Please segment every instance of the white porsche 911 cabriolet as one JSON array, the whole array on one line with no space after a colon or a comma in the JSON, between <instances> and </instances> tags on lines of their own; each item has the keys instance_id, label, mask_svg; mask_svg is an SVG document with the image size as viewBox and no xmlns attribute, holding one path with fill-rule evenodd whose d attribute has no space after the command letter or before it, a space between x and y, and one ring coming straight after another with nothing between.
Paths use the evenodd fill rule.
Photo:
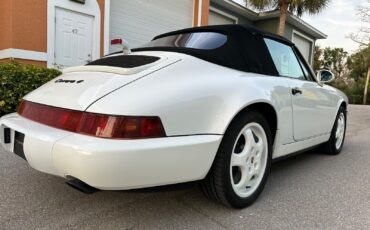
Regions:
<instances>
[{"instance_id":1,"label":"white porsche 911 cabriolet","mask_svg":"<svg viewBox=\"0 0 370 230\"><path fill-rule=\"evenodd\" d=\"M150 42L127 53L115 53L80 67L69 68L60 76L25 96L16 113L2 117L0 121L0 140L5 149L22 157L30 166L39 171L67 178L70 184L84 191L93 188L104 190L124 190L202 180L202 188L209 197L236 208L243 208L253 203L262 191L268 177L272 160L321 145L328 154L337 155L342 149L346 128L347 97L340 91L324 84L334 79L333 74L325 69L315 75L294 44L284 38L244 25L226 25L191 28L159 35Z\"/></svg>"}]
</instances>

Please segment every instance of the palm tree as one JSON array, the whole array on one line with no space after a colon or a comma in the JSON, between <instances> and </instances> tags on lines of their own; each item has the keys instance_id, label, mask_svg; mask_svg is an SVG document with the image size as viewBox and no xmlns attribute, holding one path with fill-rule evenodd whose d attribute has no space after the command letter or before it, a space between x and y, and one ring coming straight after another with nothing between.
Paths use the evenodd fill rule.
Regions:
<instances>
[{"instance_id":1,"label":"palm tree","mask_svg":"<svg viewBox=\"0 0 370 230\"><path fill-rule=\"evenodd\" d=\"M322 11L328 4L330 0L244 0L249 4L259 10L274 9L280 9L280 16L279 25L277 33L280 35L284 35L285 31L285 24L288 11L293 13L300 17L304 12L308 12L310 14L316 14Z\"/></svg>"}]
</instances>

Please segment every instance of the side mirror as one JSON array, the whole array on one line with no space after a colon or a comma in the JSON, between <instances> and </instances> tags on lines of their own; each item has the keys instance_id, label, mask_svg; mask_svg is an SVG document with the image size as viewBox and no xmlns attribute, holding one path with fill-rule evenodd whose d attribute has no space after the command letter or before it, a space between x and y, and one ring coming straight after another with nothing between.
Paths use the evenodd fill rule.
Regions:
<instances>
[{"instance_id":1,"label":"side mirror","mask_svg":"<svg viewBox=\"0 0 370 230\"><path fill-rule=\"evenodd\" d=\"M331 71L327 70L319 70L317 74L317 80L321 83L329 83L335 80L335 76Z\"/></svg>"}]
</instances>

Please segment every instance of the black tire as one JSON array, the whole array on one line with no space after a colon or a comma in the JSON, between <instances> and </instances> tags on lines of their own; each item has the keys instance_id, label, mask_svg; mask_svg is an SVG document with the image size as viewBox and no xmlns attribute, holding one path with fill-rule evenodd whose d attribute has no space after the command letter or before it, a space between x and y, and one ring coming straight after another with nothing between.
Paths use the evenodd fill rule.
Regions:
<instances>
[{"instance_id":1,"label":"black tire","mask_svg":"<svg viewBox=\"0 0 370 230\"><path fill-rule=\"evenodd\" d=\"M332 155L338 155L341 151L342 150L345 138L346 130L347 118L347 114L345 108L341 106L338 111L334 125L332 129L330 139L324 145L323 143L322 149L325 154ZM336 143L336 134L338 123L338 118L339 118L342 113L344 116L345 123L344 124L344 134L342 142L339 148L337 148Z\"/></svg>"},{"instance_id":2,"label":"black tire","mask_svg":"<svg viewBox=\"0 0 370 230\"><path fill-rule=\"evenodd\" d=\"M206 196L214 200L235 208L244 208L254 203L261 193L267 180L270 170L272 155L272 139L270 127L267 121L263 115L255 111L246 111L234 119L228 128L222 140L210 171L201 186ZM248 197L242 197L236 194L231 183L230 168L232 152L240 132L248 123L257 123L263 128L267 141L267 161L264 173L261 181L256 190Z\"/></svg>"}]
</instances>

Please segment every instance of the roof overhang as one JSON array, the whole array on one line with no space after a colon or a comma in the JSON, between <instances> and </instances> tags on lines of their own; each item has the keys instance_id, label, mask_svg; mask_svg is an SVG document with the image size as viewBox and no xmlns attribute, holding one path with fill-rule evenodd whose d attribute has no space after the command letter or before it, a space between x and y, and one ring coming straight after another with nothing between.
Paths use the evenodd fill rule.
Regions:
<instances>
[{"instance_id":1,"label":"roof overhang","mask_svg":"<svg viewBox=\"0 0 370 230\"><path fill-rule=\"evenodd\" d=\"M211 2L223 7L231 11L239 14L243 16L252 21L259 21L269 19L279 19L280 13L278 10L266 12L257 13L236 2L232 0L211 0ZM298 17L290 13L287 16L287 22L292 25L310 35L316 39L324 39L328 36L322 32Z\"/></svg>"}]
</instances>

